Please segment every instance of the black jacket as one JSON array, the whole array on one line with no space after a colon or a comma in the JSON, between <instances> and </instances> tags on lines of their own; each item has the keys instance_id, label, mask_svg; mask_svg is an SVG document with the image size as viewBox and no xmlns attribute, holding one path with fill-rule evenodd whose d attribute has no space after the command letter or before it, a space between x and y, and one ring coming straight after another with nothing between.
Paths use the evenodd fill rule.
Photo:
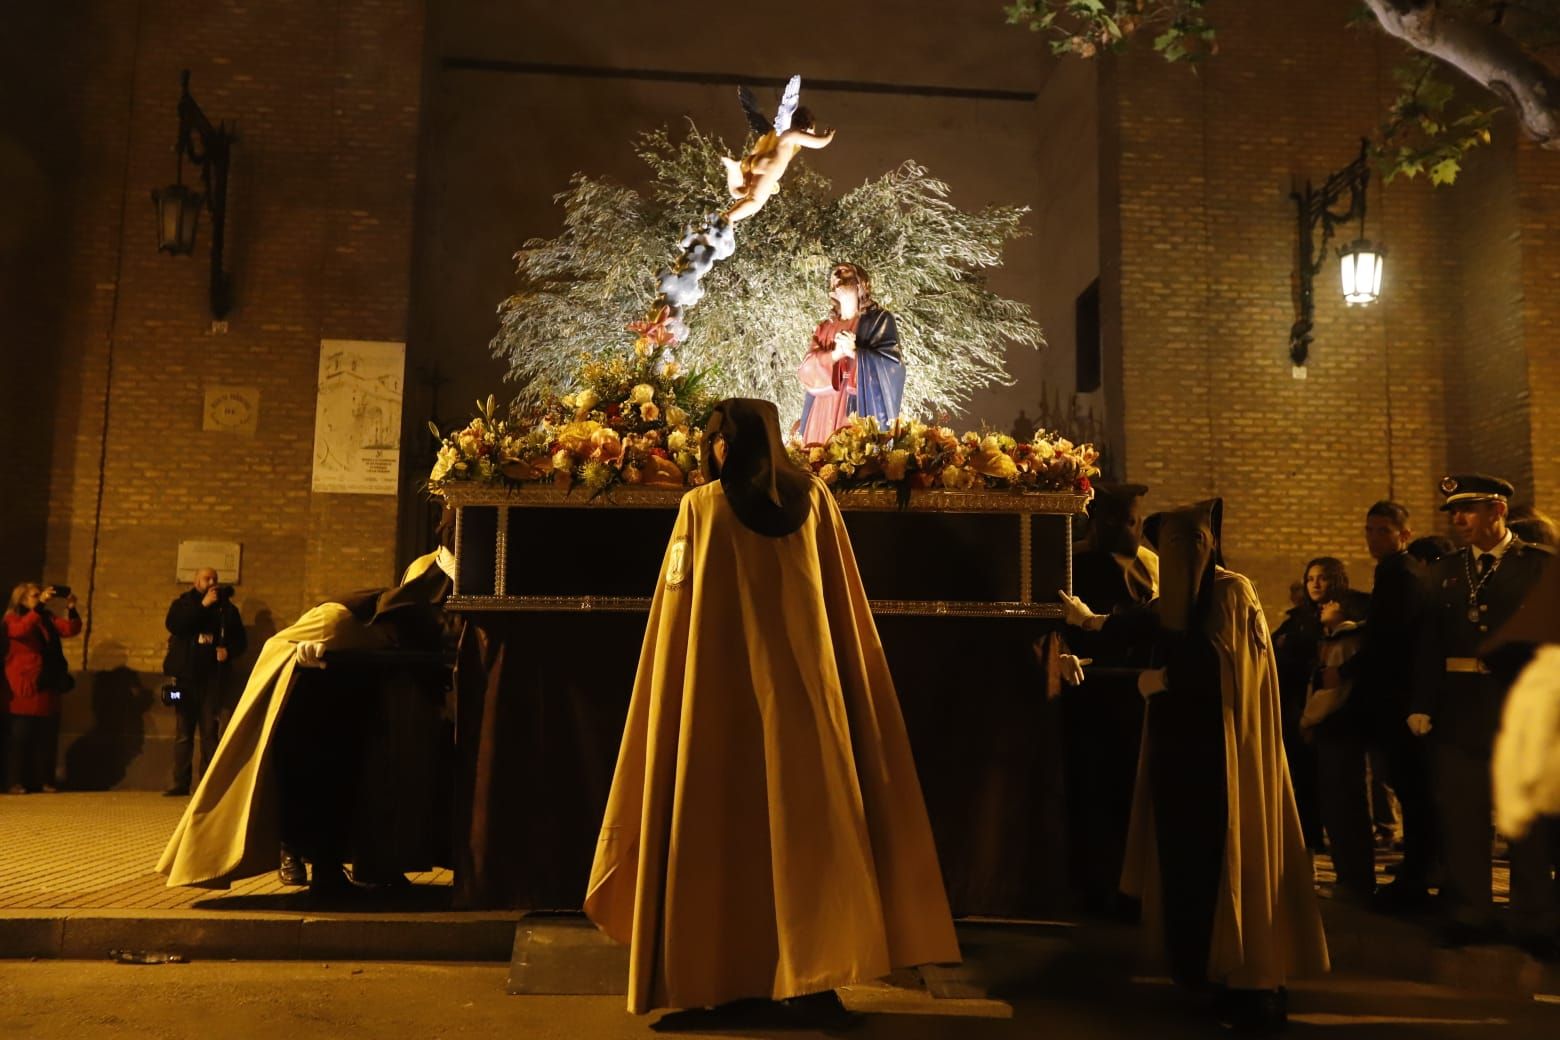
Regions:
<instances>
[{"instance_id":1,"label":"black jacket","mask_svg":"<svg viewBox=\"0 0 1560 1040\"><path fill-rule=\"evenodd\" d=\"M1376 722L1401 727L1409 711L1413 679L1417 657L1417 641L1425 605L1425 565L1404 551L1377 562L1360 651L1339 667L1343 677L1354 681L1352 700Z\"/></svg>"},{"instance_id":2,"label":"black jacket","mask_svg":"<svg viewBox=\"0 0 1560 1040\"><path fill-rule=\"evenodd\" d=\"M165 619L165 626L169 632L168 650L163 663L163 673L187 681L216 666L216 647L227 647L229 666L247 649L247 638L239 612L230 601L221 601L209 607L202 606L203 594L192 588L172 601ZM210 635L210 641L201 642L201 635Z\"/></svg>"},{"instance_id":3,"label":"black jacket","mask_svg":"<svg viewBox=\"0 0 1560 1040\"><path fill-rule=\"evenodd\" d=\"M1426 608L1418 642L1418 664L1410 711L1431 716L1434 736L1474 754L1490 755L1509 685L1509 678L1469 668L1490 636L1513 616L1553 555L1549 549L1514 538L1497 567L1481 587L1473 604L1478 620L1469 619L1469 573L1474 569L1474 554L1467 547L1433 564L1426 583ZM1448 670L1449 659L1459 664L1459 670Z\"/></svg>"}]
</instances>

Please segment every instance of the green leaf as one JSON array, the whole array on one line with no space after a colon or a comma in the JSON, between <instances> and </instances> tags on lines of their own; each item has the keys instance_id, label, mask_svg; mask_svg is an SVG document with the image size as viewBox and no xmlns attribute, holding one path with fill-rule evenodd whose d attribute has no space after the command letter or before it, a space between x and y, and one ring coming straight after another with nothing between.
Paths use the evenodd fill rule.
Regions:
<instances>
[{"instance_id":1,"label":"green leaf","mask_svg":"<svg viewBox=\"0 0 1560 1040\"><path fill-rule=\"evenodd\" d=\"M1454 183L1460 170L1460 162L1455 158L1447 158L1431 167L1429 174L1432 185L1448 185Z\"/></svg>"}]
</instances>

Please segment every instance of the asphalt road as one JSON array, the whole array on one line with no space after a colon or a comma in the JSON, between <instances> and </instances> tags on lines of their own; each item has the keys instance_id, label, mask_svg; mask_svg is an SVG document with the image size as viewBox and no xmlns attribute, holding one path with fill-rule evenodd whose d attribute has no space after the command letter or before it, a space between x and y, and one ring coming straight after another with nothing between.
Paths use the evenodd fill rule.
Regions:
<instances>
[{"instance_id":1,"label":"asphalt road","mask_svg":"<svg viewBox=\"0 0 1560 1040\"><path fill-rule=\"evenodd\" d=\"M232 962L144 965L75 961L0 961L0 1036L11 1038L185 1037L195 1040L507 1037L534 1040L649 1038L658 1016L628 1016L621 997L507 996L507 966L499 964ZM944 1007L960 1014L866 1013L846 1035L863 1040L929 1040L933 1038L1191 1038L1225 1035L1184 996L1160 980L1122 978L1087 984L1037 979L993 999L905 1005L924 1011ZM1289 1038L1551 1038L1560 1037L1560 1004L1540 1000L1481 996L1413 983L1338 978L1298 985L1292 992ZM824 1033L744 1031L720 1034L685 1032L680 1035L822 1037Z\"/></svg>"}]
</instances>

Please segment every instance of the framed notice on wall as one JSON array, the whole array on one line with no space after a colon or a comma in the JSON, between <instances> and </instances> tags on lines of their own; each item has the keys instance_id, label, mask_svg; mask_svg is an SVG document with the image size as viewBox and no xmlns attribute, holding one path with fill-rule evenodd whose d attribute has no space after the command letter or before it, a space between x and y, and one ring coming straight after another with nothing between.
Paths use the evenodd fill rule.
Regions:
<instances>
[{"instance_id":1,"label":"framed notice on wall","mask_svg":"<svg viewBox=\"0 0 1560 1040\"><path fill-rule=\"evenodd\" d=\"M405 343L345 340L322 340L319 366L312 490L316 492L393 495L397 492Z\"/></svg>"},{"instance_id":2,"label":"framed notice on wall","mask_svg":"<svg viewBox=\"0 0 1560 1040\"><path fill-rule=\"evenodd\" d=\"M193 583L196 574L200 569L209 567L215 569L222 583L237 584L241 582L241 543L210 540L182 540L178 542L176 569L176 580L182 583Z\"/></svg>"}]
</instances>

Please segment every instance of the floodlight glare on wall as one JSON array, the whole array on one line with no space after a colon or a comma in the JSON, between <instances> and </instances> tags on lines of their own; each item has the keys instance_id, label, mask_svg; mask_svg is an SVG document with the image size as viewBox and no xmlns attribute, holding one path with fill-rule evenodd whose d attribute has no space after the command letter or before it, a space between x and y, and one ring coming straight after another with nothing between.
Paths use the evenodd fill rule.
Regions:
<instances>
[{"instance_id":1,"label":"floodlight glare on wall","mask_svg":"<svg viewBox=\"0 0 1560 1040\"><path fill-rule=\"evenodd\" d=\"M1342 289L1346 303L1351 306L1366 305L1375 302L1380 295L1384 263L1384 252L1371 244L1367 239L1359 238L1339 251Z\"/></svg>"}]
</instances>

